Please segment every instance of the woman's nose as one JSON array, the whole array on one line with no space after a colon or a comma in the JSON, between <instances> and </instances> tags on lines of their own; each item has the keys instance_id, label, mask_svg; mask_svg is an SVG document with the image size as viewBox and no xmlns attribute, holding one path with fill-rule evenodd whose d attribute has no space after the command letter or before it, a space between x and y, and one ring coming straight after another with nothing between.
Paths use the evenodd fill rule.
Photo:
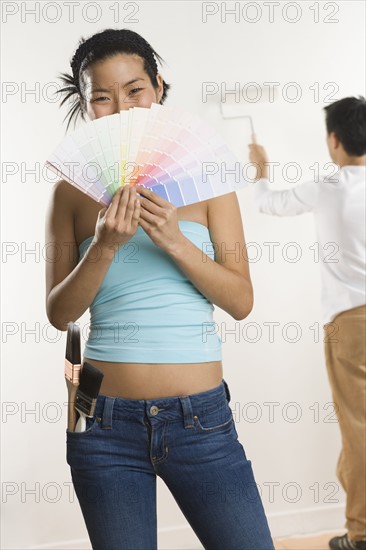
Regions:
<instances>
[{"instance_id":1,"label":"woman's nose","mask_svg":"<svg viewBox=\"0 0 366 550\"><path fill-rule=\"evenodd\" d=\"M120 97L116 103L116 110L115 112L117 113L121 111L130 109L130 108L135 106L136 102L137 101L133 101L131 98L125 97Z\"/></svg>"}]
</instances>

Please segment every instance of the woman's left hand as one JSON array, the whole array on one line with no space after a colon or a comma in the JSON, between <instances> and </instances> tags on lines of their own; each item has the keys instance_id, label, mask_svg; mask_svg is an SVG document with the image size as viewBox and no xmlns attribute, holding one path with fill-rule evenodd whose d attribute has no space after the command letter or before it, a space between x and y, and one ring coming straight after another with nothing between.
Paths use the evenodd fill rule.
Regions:
<instances>
[{"instance_id":1,"label":"woman's left hand","mask_svg":"<svg viewBox=\"0 0 366 550\"><path fill-rule=\"evenodd\" d=\"M179 227L178 222L177 207L164 199L152 191L140 185L136 185L136 191L144 195L139 197L141 205L140 212L139 224L157 246L169 253L184 237Z\"/></svg>"}]
</instances>

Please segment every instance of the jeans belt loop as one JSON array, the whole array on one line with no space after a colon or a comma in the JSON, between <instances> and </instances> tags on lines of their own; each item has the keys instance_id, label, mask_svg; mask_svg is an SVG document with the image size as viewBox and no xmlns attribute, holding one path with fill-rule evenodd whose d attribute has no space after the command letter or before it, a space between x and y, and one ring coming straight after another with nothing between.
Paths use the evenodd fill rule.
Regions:
<instances>
[{"instance_id":1,"label":"jeans belt loop","mask_svg":"<svg viewBox=\"0 0 366 550\"><path fill-rule=\"evenodd\" d=\"M228 403L230 402L231 398L230 392L229 389L227 382L223 379L222 378L225 389L226 396Z\"/></svg>"},{"instance_id":2,"label":"jeans belt loop","mask_svg":"<svg viewBox=\"0 0 366 550\"><path fill-rule=\"evenodd\" d=\"M113 409L115 401L116 398L108 396L105 397L105 398L103 410L102 414L101 427L104 429L112 429L112 425Z\"/></svg>"},{"instance_id":3,"label":"jeans belt loop","mask_svg":"<svg viewBox=\"0 0 366 550\"><path fill-rule=\"evenodd\" d=\"M181 403L183 411L184 425L185 428L192 428L194 427L193 418L193 414L191 402L189 396L182 396L184 397L179 397L179 399Z\"/></svg>"}]
</instances>

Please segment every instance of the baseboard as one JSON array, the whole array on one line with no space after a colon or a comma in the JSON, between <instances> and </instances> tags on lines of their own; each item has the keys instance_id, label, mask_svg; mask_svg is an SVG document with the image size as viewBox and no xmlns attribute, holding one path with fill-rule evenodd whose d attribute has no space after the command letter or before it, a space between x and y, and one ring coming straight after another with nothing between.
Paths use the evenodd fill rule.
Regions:
<instances>
[{"instance_id":1,"label":"baseboard","mask_svg":"<svg viewBox=\"0 0 366 550\"><path fill-rule=\"evenodd\" d=\"M336 504L336 505L317 507L302 509L292 512L286 511L267 515L273 538L280 538L300 535L306 536L327 531L338 531L342 529L344 524L344 504ZM158 529L159 550L200 550L203 548L196 536L188 524L185 525ZM91 550L91 546L88 539L76 539L54 543L50 543L30 546L28 550Z\"/></svg>"},{"instance_id":2,"label":"baseboard","mask_svg":"<svg viewBox=\"0 0 366 550\"><path fill-rule=\"evenodd\" d=\"M91 546L88 539L73 539L71 540L67 540L60 542L48 543L36 545L29 546L27 550L91 550Z\"/></svg>"},{"instance_id":3,"label":"baseboard","mask_svg":"<svg viewBox=\"0 0 366 550\"><path fill-rule=\"evenodd\" d=\"M336 531L342 530L345 522L345 505L341 503L327 506L307 508L291 512L282 512L269 514L267 515L273 537L278 538L301 535L310 535L327 531Z\"/></svg>"}]
</instances>

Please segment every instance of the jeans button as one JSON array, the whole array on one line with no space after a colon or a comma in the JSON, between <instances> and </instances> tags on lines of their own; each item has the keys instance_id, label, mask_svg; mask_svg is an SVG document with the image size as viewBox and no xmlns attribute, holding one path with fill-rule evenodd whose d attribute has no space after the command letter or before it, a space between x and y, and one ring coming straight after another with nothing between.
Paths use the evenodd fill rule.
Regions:
<instances>
[{"instance_id":1,"label":"jeans button","mask_svg":"<svg viewBox=\"0 0 366 550\"><path fill-rule=\"evenodd\" d=\"M154 405L155 406L151 406L150 409L150 414L154 415L158 414L159 409L158 408L158 407Z\"/></svg>"}]
</instances>

